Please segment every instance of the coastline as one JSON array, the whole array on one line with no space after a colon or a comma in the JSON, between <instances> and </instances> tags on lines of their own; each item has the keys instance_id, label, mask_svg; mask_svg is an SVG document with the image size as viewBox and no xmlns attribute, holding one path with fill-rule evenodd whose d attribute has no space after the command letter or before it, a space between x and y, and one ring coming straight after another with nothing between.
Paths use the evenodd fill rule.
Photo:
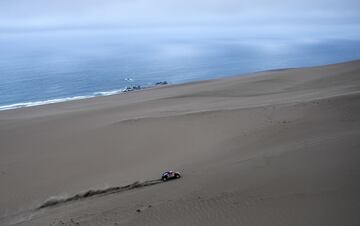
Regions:
<instances>
[{"instance_id":1,"label":"coastline","mask_svg":"<svg viewBox=\"0 0 360 226\"><path fill-rule=\"evenodd\" d=\"M161 86L120 94L0 111L0 208L0 224L5 225L90 225L242 225L278 225L279 221L286 225L356 225L360 223L357 211L360 207L358 172L360 168L359 142L360 130L360 60L316 67L266 71L254 73L248 76L235 76L211 80ZM182 179L162 183L156 183L162 172L169 169L182 172Z\"/></svg>"},{"instance_id":2,"label":"coastline","mask_svg":"<svg viewBox=\"0 0 360 226\"><path fill-rule=\"evenodd\" d=\"M61 103L71 101L87 99L98 97L108 96L112 95L121 94L128 92L131 92L139 90L147 89L162 85L166 85L169 84L165 81L166 82L157 82L157 83L153 85L143 86L137 85L139 86L129 86L125 88L121 89L112 90L104 91L97 91L90 95L75 96L69 97L58 98L45 100L35 101L29 102L17 103L6 105L0 106L0 111L11 110L21 108L39 106L43 105Z\"/></svg>"},{"instance_id":3,"label":"coastline","mask_svg":"<svg viewBox=\"0 0 360 226\"><path fill-rule=\"evenodd\" d=\"M0 111L3 111L16 109L29 107L40 106L50 104L64 103L65 102L81 100L95 98L99 97L116 95L123 94L130 91L135 91L155 88L159 86L166 85L182 85L194 83L198 83L205 82L211 80L218 80L235 77L244 76L253 76L260 73L273 72L289 70L293 69L308 68L314 68L322 66L331 65L333 64L322 65L296 68L297 67L289 68L282 68L257 71L249 73L237 75L228 75L222 76L218 78L212 79L198 80L190 82L180 83L174 83L168 84L166 81L154 83L156 84L142 86L138 89L128 90L136 86L130 86L120 89L101 91L95 91L91 94L85 95L62 97L51 99L46 99L42 100L25 102L15 103L0 106ZM353 59L352 61L340 62L334 64L341 64L349 62L358 61Z\"/></svg>"}]
</instances>

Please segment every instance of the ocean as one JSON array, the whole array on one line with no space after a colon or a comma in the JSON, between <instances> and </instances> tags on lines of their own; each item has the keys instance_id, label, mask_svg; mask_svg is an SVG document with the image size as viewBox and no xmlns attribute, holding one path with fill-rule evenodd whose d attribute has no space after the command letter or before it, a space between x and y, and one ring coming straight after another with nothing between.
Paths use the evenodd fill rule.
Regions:
<instances>
[{"instance_id":1,"label":"ocean","mask_svg":"<svg viewBox=\"0 0 360 226\"><path fill-rule=\"evenodd\" d=\"M12 32L0 34L0 110L5 110L17 108L121 93L127 87L140 86L144 88L149 87L164 81L173 84L238 75L260 71L283 68L289 68L329 64L352 60L360 59L360 39L342 38L329 38L286 36L252 36L229 32L206 34L201 32L189 33L178 32L168 33L160 31L155 32L143 31L77 30L65 31L61 30L54 31Z\"/></svg>"}]
</instances>

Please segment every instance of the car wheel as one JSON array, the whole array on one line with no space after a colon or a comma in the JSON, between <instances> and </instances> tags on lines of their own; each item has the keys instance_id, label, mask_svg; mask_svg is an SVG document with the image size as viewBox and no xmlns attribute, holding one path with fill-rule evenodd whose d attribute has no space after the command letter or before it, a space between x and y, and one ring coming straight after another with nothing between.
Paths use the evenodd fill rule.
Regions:
<instances>
[{"instance_id":1,"label":"car wheel","mask_svg":"<svg viewBox=\"0 0 360 226\"><path fill-rule=\"evenodd\" d=\"M163 181L165 182L167 179L167 177L163 177L162 180Z\"/></svg>"},{"instance_id":2,"label":"car wheel","mask_svg":"<svg viewBox=\"0 0 360 226\"><path fill-rule=\"evenodd\" d=\"M176 178L180 178L181 177L180 174L176 174L175 176Z\"/></svg>"}]
</instances>

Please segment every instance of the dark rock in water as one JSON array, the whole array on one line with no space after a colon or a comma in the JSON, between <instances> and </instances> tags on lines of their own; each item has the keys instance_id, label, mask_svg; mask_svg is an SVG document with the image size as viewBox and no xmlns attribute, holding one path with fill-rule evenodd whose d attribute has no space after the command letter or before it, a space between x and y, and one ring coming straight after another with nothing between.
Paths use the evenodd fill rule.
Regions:
<instances>
[{"instance_id":1,"label":"dark rock in water","mask_svg":"<svg viewBox=\"0 0 360 226\"><path fill-rule=\"evenodd\" d=\"M129 92L143 89L151 87L152 86L147 86L143 87L139 85L135 85L137 86L130 86L126 87L124 91L122 92ZM155 86L163 85L167 85L169 83L166 81L163 81L155 83Z\"/></svg>"},{"instance_id":2,"label":"dark rock in water","mask_svg":"<svg viewBox=\"0 0 360 226\"><path fill-rule=\"evenodd\" d=\"M169 83L166 81L161 81L163 82L158 82L154 84L156 85L167 85Z\"/></svg>"},{"instance_id":3,"label":"dark rock in water","mask_svg":"<svg viewBox=\"0 0 360 226\"><path fill-rule=\"evenodd\" d=\"M142 211L139 209L137 209L136 212L140 213Z\"/></svg>"},{"instance_id":4,"label":"dark rock in water","mask_svg":"<svg viewBox=\"0 0 360 226\"><path fill-rule=\"evenodd\" d=\"M142 89L143 88L139 85L137 86L127 87L124 91L124 92L128 92Z\"/></svg>"}]
</instances>

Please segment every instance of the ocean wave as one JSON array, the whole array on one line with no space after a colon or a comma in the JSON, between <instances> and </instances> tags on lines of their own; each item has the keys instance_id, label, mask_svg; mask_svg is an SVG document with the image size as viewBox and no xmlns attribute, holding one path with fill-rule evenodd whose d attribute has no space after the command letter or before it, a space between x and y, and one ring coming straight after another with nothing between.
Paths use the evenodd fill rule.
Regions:
<instances>
[{"instance_id":1,"label":"ocean wave","mask_svg":"<svg viewBox=\"0 0 360 226\"><path fill-rule=\"evenodd\" d=\"M108 96L123 93L125 89L118 89L120 90L115 90L99 92L94 92L93 94L89 95L78 96L62 98L50 99L51 100L38 101L28 102L18 103L7 105L0 106L0 111L15 109L20 108L36 106L44 105L49 104L65 102L70 101L78 100L87 99L100 96Z\"/></svg>"},{"instance_id":2,"label":"ocean wave","mask_svg":"<svg viewBox=\"0 0 360 226\"><path fill-rule=\"evenodd\" d=\"M0 111L7 110L15 109L19 108L36 106L48 104L64 102L69 101L85 99L90 98L95 96L79 96L63 98L52 99L48 100L42 101L26 102L13 104L0 106Z\"/></svg>"},{"instance_id":3,"label":"ocean wave","mask_svg":"<svg viewBox=\"0 0 360 226\"><path fill-rule=\"evenodd\" d=\"M120 89L118 90L104 91L100 92L96 92L95 91L94 96L106 96L118 94L122 93L126 90L124 89Z\"/></svg>"},{"instance_id":4,"label":"ocean wave","mask_svg":"<svg viewBox=\"0 0 360 226\"><path fill-rule=\"evenodd\" d=\"M133 82L135 80L132 78L125 78L124 80L128 82Z\"/></svg>"},{"instance_id":5,"label":"ocean wave","mask_svg":"<svg viewBox=\"0 0 360 226\"><path fill-rule=\"evenodd\" d=\"M155 86L166 85L169 83L165 81L163 82L158 82L151 85L139 86L141 85L127 87L123 89L119 89L107 91L98 91L93 93L89 95L78 96L62 98L51 99L42 101L25 102L6 105L0 106L0 111L15 109L19 108L36 106L49 104L65 102L70 101L86 99L101 96L107 96L119 94L127 92L145 89L150 88Z\"/></svg>"}]
</instances>

